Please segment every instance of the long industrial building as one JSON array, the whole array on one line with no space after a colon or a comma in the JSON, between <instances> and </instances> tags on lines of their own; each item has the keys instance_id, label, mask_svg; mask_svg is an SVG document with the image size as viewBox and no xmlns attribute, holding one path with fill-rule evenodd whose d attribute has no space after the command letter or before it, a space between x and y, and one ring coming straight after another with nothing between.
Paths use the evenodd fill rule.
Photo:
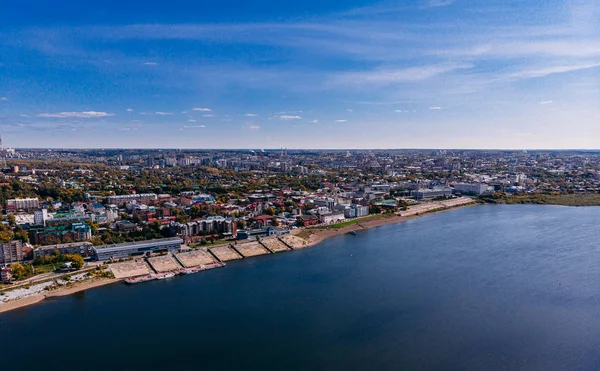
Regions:
<instances>
[{"instance_id":1,"label":"long industrial building","mask_svg":"<svg viewBox=\"0 0 600 371\"><path fill-rule=\"evenodd\" d=\"M172 252L180 250L183 240L179 238L166 238L164 239L159 239L144 241L132 242L94 247L94 255L97 260L104 260L124 258L143 255L147 253Z\"/></svg>"}]
</instances>

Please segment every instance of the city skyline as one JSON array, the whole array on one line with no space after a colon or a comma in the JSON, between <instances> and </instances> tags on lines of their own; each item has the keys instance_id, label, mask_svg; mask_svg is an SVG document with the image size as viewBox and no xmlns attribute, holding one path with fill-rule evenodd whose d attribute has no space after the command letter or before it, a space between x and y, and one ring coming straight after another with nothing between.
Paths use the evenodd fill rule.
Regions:
<instances>
[{"instance_id":1,"label":"city skyline","mask_svg":"<svg viewBox=\"0 0 600 371\"><path fill-rule=\"evenodd\" d=\"M265 0L250 4L232 0L213 4L195 4L190 1L177 0L164 4L107 1L100 4L66 4L57 7L33 0L9 6L0 18L0 127L5 145L20 148L203 148L376 149L383 148L502 149L600 149L597 103L600 99L600 37L599 4L591 0L529 2L509 1L497 4L447 0L380 2L356 0L283 4Z\"/></svg>"}]
</instances>

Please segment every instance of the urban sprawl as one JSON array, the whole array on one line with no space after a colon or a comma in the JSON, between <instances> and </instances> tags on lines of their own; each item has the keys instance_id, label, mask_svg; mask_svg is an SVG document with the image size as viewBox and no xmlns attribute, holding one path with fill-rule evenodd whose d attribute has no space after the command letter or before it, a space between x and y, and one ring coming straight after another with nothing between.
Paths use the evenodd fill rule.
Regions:
<instances>
[{"instance_id":1,"label":"urban sprawl","mask_svg":"<svg viewBox=\"0 0 600 371\"><path fill-rule=\"evenodd\" d=\"M162 278L161 274L199 267L223 266L225 261L308 246L306 231L341 228L378 217L411 215L438 209L430 205L453 206L475 201L498 203L559 203L579 205L599 204L600 178L600 154L595 152L569 151L383 150L184 150L8 150L1 150L0 201L3 208L0 236L0 279L4 285L0 302L16 298L9 289L30 290L33 284L47 291L58 283L96 276L136 279L135 277ZM453 200L461 201L453 204L442 204Z\"/></svg>"}]
</instances>

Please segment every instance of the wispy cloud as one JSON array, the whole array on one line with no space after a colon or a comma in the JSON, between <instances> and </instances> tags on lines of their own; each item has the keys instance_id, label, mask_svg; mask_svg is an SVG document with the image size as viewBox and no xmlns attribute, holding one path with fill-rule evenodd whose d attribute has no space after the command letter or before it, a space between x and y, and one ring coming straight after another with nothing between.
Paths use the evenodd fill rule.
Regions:
<instances>
[{"instance_id":1,"label":"wispy cloud","mask_svg":"<svg viewBox=\"0 0 600 371\"><path fill-rule=\"evenodd\" d=\"M514 73L510 73L507 77L512 78L529 78L544 77L550 75L564 73L595 68L600 67L600 63L577 63L579 64L563 65L559 65L529 69L524 69Z\"/></svg>"},{"instance_id":2,"label":"wispy cloud","mask_svg":"<svg viewBox=\"0 0 600 371\"><path fill-rule=\"evenodd\" d=\"M194 126L183 126L184 129L193 129L203 128L207 127L204 125L196 125Z\"/></svg>"},{"instance_id":3,"label":"wispy cloud","mask_svg":"<svg viewBox=\"0 0 600 371\"><path fill-rule=\"evenodd\" d=\"M209 108L192 108L192 111L208 112L211 112L211 109Z\"/></svg>"},{"instance_id":4,"label":"wispy cloud","mask_svg":"<svg viewBox=\"0 0 600 371\"><path fill-rule=\"evenodd\" d=\"M211 114L204 114L203 117L212 118L210 117L214 117L217 115Z\"/></svg>"},{"instance_id":5,"label":"wispy cloud","mask_svg":"<svg viewBox=\"0 0 600 371\"><path fill-rule=\"evenodd\" d=\"M551 104L554 102L550 100L546 101L541 101L540 104L543 105Z\"/></svg>"},{"instance_id":6,"label":"wispy cloud","mask_svg":"<svg viewBox=\"0 0 600 371\"><path fill-rule=\"evenodd\" d=\"M330 83L336 85L343 84L362 85L366 84L373 85L386 85L394 83L402 83L423 81L446 73L461 69L468 69L474 66L470 64L449 64L447 65L429 65L416 67L402 68L379 68L375 70L355 72L344 72L339 74L331 79Z\"/></svg>"},{"instance_id":7,"label":"wispy cloud","mask_svg":"<svg viewBox=\"0 0 600 371\"><path fill-rule=\"evenodd\" d=\"M431 106L430 105L429 110L442 110L443 108L439 106Z\"/></svg>"},{"instance_id":8,"label":"wispy cloud","mask_svg":"<svg viewBox=\"0 0 600 371\"><path fill-rule=\"evenodd\" d=\"M160 112L155 112L156 115L160 116L164 116L173 115L173 113L171 112L164 112L158 111Z\"/></svg>"},{"instance_id":9,"label":"wispy cloud","mask_svg":"<svg viewBox=\"0 0 600 371\"><path fill-rule=\"evenodd\" d=\"M254 117L258 116L258 114L252 113L245 113L244 116L249 117Z\"/></svg>"},{"instance_id":10,"label":"wispy cloud","mask_svg":"<svg viewBox=\"0 0 600 371\"><path fill-rule=\"evenodd\" d=\"M428 0L424 1L424 7L431 8L441 7L448 6L454 3L454 0Z\"/></svg>"},{"instance_id":11,"label":"wispy cloud","mask_svg":"<svg viewBox=\"0 0 600 371\"><path fill-rule=\"evenodd\" d=\"M82 112L70 112L50 113L46 113L36 114L35 117L46 118L101 118L106 117L115 116L115 114L111 113L92 111L84 111Z\"/></svg>"},{"instance_id":12,"label":"wispy cloud","mask_svg":"<svg viewBox=\"0 0 600 371\"><path fill-rule=\"evenodd\" d=\"M197 122L197 120L193 119L189 119L188 122Z\"/></svg>"},{"instance_id":13,"label":"wispy cloud","mask_svg":"<svg viewBox=\"0 0 600 371\"><path fill-rule=\"evenodd\" d=\"M159 64L156 62L144 62L144 65L149 66L156 66Z\"/></svg>"},{"instance_id":14,"label":"wispy cloud","mask_svg":"<svg viewBox=\"0 0 600 371\"><path fill-rule=\"evenodd\" d=\"M281 120L295 120L302 119L302 117L301 116L293 115L282 115L278 117Z\"/></svg>"},{"instance_id":15,"label":"wispy cloud","mask_svg":"<svg viewBox=\"0 0 600 371\"><path fill-rule=\"evenodd\" d=\"M129 108L127 108L126 111L129 112L133 112L133 109Z\"/></svg>"},{"instance_id":16,"label":"wispy cloud","mask_svg":"<svg viewBox=\"0 0 600 371\"><path fill-rule=\"evenodd\" d=\"M0 101L8 101L8 98L4 96L2 97L0 97Z\"/></svg>"},{"instance_id":17,"label":"wispy cloud","mask_svg":"<svg viewBox=\"0 0 600 371\"><path fill-rule=\"evenodd\" d=\"M259 130L262 128L258 125L253 124L248 126L247 125L248 129L253 130Z\"/></svg>"},{"instance_id":18,"label":"wispy cloud","mask_svg":"<svg viewBox=\"0 0 600 371\"><path fill-rule=\"evenodd\" d=\"M344 119L339 119L334 121L337 123L345 123L348 121Z\"/></svg>"}]
</instances>

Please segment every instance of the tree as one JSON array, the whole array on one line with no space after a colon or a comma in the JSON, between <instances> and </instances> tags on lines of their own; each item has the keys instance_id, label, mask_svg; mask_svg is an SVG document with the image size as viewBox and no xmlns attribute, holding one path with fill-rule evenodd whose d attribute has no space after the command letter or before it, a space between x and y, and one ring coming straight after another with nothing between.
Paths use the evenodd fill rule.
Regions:
<instances>
[{"instance_id":1,"label":"tree","mask_svg":"<svg viewBox=\"0 0 600 371\"><path fill-rule=\"evenodd\" d=\"M16 219L14 215L13 214L9 214L7 215L7 219L8 221L10 226L15 226L16 224Z\"/></svg>"},{"instance_id":2,"label":"tree","mask_svg":"<svg viewBox=\"0 0 600 371\"><path fill-rule=\"evenodd\" d=\"M72 262L72 266L77 269L81 269L84 265L84 261L82 256L74 254L72 255L68 255L69 260Z\"/></svg>"},{"instance_id":3,"label":"tree","mask_svg":"<svg viewBox=\"0 0 600 371\"><path fill-rule=\"evenodd\" d=\"M25 268L22 264L18 263L15 263L10 266L13 277L17 280L21 279L25 277L27 273Z\"/></svg>"}]
</instances>

